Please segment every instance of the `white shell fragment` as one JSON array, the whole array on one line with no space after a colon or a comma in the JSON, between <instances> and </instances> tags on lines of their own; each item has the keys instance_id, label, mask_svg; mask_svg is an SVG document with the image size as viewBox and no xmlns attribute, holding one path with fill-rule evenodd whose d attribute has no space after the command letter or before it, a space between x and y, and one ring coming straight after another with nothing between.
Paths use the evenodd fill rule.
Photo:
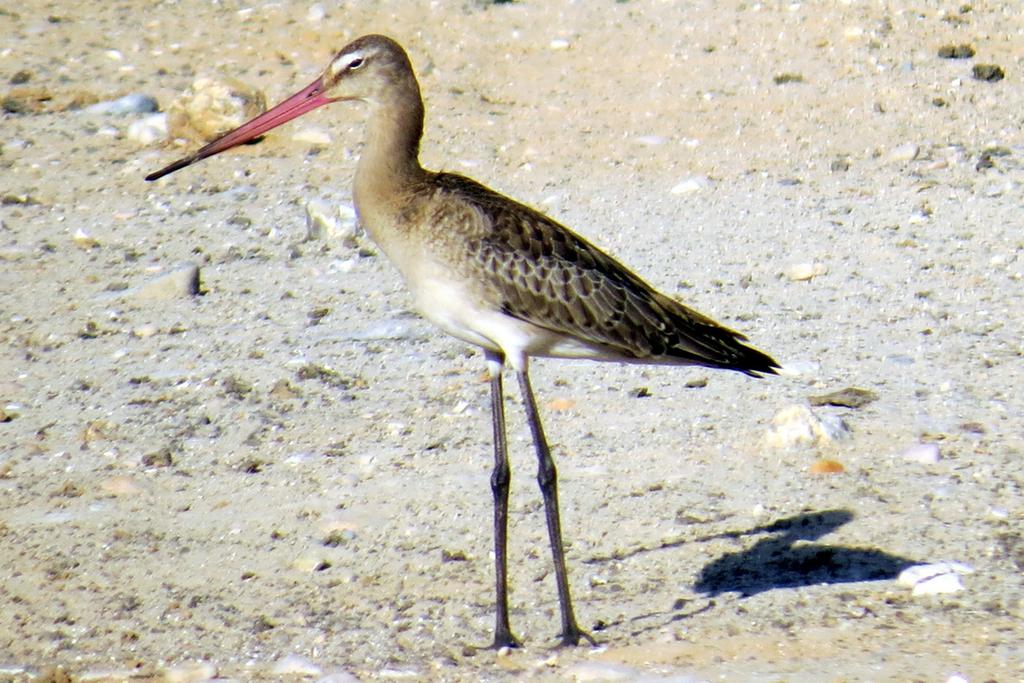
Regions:
<instances>
[{"instance_id":1,"label":"white shell fragment","mask_svg":"<svg viewBox=\"0 0 1024 683\"><path fill-rule=\"evenodd\" d=\"M816 277L827 274L828 268L824 264L807 262L793 265L787 269L785 273L786 277L792 281L808 281Z\"/></svg>"},{"instance_id":2,"label":"white shell fragment","mask_svg":"<svg viewBox=\"0 0 1024 683\"><path fill-rule=\"evenodd\" d=\"M897 578L897 585L912 588L912 596L952 593L964 590L964 586L961 579L962 575L973 573L974 569L965 564L957 562L942 562L938 563L914 565L902 571Z\"/></svg>"},{"instance_id":3,"label":"white shell fragment","mask_svg":"<svg viewBox=\"0 0 1024 683\"><path fill-rule=\"evenodd\" d=\"M307 240L318 240L322 239L332 242L339 242L347 247L353 248L358 246L355 237L357 232L355 211L351 207L344 205L335 208L325 200L313 199L306 203L305 209L306 213Z\"/></svg>"},{"instance_id":4,"label":"white shell fragment","mask_svg":"<svg viewBox=\"0 0 1024 683\"><path fill-rule=\"evenodd\" d=\"M835 415L815 413L808 405L796 404L780 409L772 419L770 428L763 438L764 446L780 449L798 446L825 446L847 437L850 429L841 418Z\"/></svg>"},{"instance_id":5,"label":"white shell fragment","mask_svg":"<svg viewBox=\"0 0 1024 683\"><path fill-rule=\"evenodd\" d=\"M684 179L671 188L670 192L676 195L696 193L711 187L711 180L706 176L693 176Z\"/></svg>"}]
</instances>

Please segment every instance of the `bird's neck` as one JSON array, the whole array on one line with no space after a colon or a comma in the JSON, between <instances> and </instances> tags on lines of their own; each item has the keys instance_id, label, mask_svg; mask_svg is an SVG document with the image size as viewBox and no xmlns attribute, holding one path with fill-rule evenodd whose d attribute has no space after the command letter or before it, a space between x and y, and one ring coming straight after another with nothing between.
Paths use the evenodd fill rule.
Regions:
<instances>
[{"instance_id":1,"label":"bird's neck","mask_svg":"<svg viewBox=\"0 0 1024 683\"><path fill-rule=\"evenodd\" d=\"M371 111L367 124L366 141L356 172L356 195L370 201L384 199L401 193L403 189L421 180L426 174L419 161L419 147L422 136L424 119L424 110L417 83L413 81L408 86L387 94L386 99L371 103Z\"/></svg>"}]
</instances>

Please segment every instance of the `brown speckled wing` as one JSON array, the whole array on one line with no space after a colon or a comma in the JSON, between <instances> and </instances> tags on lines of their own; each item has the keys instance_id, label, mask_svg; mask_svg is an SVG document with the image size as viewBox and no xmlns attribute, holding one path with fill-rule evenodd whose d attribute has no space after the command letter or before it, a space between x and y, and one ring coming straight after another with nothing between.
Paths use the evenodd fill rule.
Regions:
<instances>
[{"instance_id":1,"label":"brown speckled wing","mask_svg":"<svg viewBox=\"0 0 1024 683\"><path fill-rule=\"evenodd\" d=\"M568 229L535 210L515 202L467 178L452 174L439 174L437 184L479 209L485 224L467 249L497 290L503 312L534 324L605 348L613 354L643 362L692 364L732 369L750 374L772 373L778 365L770 357L741 343L745 337L657 292L622 265Z\"/></svg>"}]
</instances>

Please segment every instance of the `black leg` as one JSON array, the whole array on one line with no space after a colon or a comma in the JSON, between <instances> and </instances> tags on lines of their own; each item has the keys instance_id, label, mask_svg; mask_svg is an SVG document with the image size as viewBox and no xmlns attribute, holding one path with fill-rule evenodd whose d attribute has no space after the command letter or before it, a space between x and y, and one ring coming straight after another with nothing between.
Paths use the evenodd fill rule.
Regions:
<instances>
[{"instance_id":1,"label":"black leg","mask_svg":"<svg viewBox=\"0 0 1024 683\"><path fill-rule=\"evenodd\" d=\"M538 482L543 496L550 543L553 555L562 622L562 632L561 636L563 645L578 645L582 637L592 644L596 644L595 640L577 625L572 605L563 548L557 492L557 477L556 468L546 440L527 371L525 367L517 373L529 424L538 458Z\"/></svg>"},{"instance_id":2,"label":"black leg","mask_svg":"<svg viewBox=\"0 0 1024 683\"><path fill-rule=\"evenodd\" d=\"M494 467L491 477L491 486L494 498L494 526L496 594L496 621L493 647L497 649L504 647L519 647L520 643L511 632L508 610L507 567L507 534L508 504L511 474L507 453L507 445L503 404L502 367L504 359L501 354L488 351L485 354L490 375L494 453Z\"/></svg>"}]
</instances>

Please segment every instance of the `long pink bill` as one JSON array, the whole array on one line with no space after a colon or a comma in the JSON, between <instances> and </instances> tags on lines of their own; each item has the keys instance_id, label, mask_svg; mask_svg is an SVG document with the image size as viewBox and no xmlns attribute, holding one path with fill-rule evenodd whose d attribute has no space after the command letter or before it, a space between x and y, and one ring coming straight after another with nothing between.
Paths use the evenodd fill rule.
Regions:
<instances>
[{"instance_id":1,"label":"long pink bill","mask_svg":"<svg viewBox=\"0 0 1024 683\"><path fill-rule=\"evenodd\" d=\"M335 99L325 96L323 80L321 76L313 82L281 103L204 146L190 156L183 158L145 177L145 181L153 181L206 158L255 139L266 132L319 107L335 101Z\"/></svg>"}]
</instances>

